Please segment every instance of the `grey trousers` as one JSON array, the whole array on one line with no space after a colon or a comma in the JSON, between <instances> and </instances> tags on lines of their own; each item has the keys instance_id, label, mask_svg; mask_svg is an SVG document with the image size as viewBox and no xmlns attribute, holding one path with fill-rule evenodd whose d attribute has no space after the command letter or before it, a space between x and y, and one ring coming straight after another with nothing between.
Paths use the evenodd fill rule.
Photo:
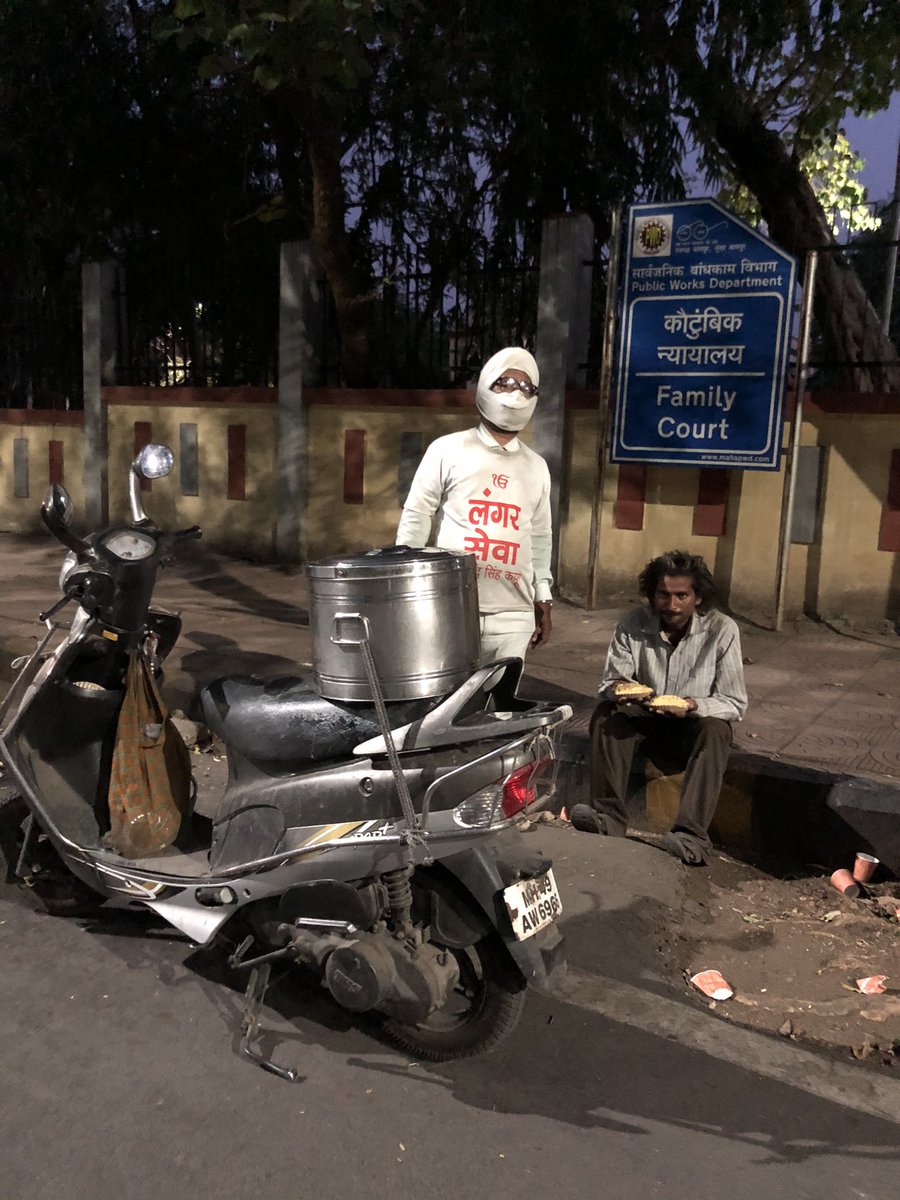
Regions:
<instances>
[{"instance_id":1,"label":"grey trousers","mask_svg":"<svg viewBox=\"0 0 900 1200\"><path fill-rule=\"evenodd\" d=\"M733 738L731 723L717 718L690 716L682 718L627 712L611 701L600 701L590 722L591 766L591 806L603 817L607 832L612 835L624 835L628 825L627 787L634 754L639 749L651 758L660 757L683 766L685 773L678 812L672 828L676 831L685 831L709 844L707 831L715 812Z\"/></svg>"}]
</instances>

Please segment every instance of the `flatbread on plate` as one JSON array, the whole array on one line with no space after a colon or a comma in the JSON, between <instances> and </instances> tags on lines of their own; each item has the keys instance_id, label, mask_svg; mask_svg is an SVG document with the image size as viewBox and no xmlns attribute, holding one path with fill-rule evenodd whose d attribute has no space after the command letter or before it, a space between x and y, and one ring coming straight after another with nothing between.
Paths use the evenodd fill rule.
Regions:
<instances>
[{"instance_id":1,"label":"flatbread on plate","mask_svg":"<svg viewBox=\"0 0 900 1200\"><path fill-rule=\"evenodd\" d=\"M626 699L633 700L646 698L653 694L653 689L636 681L625 681L616 684L614 688L614 695L616 699Z\"/></svg>"},{"instance_id":2,"label":"flatbread on plate","mask_svg":"<svg viewBox=\"0 0 900 1200\"><path fill-rule=\"evenodd\" d=\"M648 704L648 708L666 711L690 711L690 704L683 698L676 695L664 694L655 696Z\"/></svg>"}]
</instances>

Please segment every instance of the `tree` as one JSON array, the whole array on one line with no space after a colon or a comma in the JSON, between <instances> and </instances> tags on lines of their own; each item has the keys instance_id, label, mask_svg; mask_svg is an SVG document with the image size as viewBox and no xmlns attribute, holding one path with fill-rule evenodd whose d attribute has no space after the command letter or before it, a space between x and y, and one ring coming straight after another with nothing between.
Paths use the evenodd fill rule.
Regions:
<instances>
[{"instance_id":1,"label":"tree","mask_svg":"<svg viewBox=\"0 0 900 1200\"><path fill-rule=\"evenodd\" d=\"M898 82L898 53L893 4L864 0L626 0L612 5L582 0L466 0L440 7L420 0L53 0L0 0L0 181L0 249L0 269L53 278L53 262L165 240L185 257L221 239L259 228L313 238L337 306L345 382L371 382L372 297L400 271L406 249L430 266L430 289L415 314L426 325L468 268L534 263L542 221L555 213L586 210L603 238L612 206L632 199L679 199L685 123L702 151L702 163L714 180L730 172L755 198L772 237L793 254L824 245L816 307L837 359L878 363L893 356L859 282L834 248L830 223L802 167L804 157L833 136L845 111L876 107ZM894 374L871 367L860 381L867 387L893 386Z\"/></svg>"},{"instance_id":2,"label":"tree","mask_svg":"<svg viewBox=\"0 0 900 1200\"><path fill-rule=\"evenodd\" d=\"M155 42L148 33L155 6L147 0L5 0L0 9L0 267L39 287L51 282L60 263L119 251L125 242L163 230L182 231L183 243L235 224L264 199L271 186L259 115L225 86L213 93L197 80L198 59Z\"/></svg>"},{"instance_id":3,"label":"tree","mask_svg":"<svg viewBox=\"0 0 900 1200\"><path fill-rule=\"evenodd\" d=\"M184 48L206 47L202 73L210 80L233 78L266 93L283 120L272 136L304 149L311 186L309 227L336 304L346 382L369 379L369 306L374 291L400 247L421 248L431 268L431 309L457 266L534 256L542 219L561 210L587 209L602 230L614 201L643 187L679 189L677 134L663 92L646 87L647 67L634 52L631 12L627 5L610 7L583 0L549 6L542 0L464 0L460 6L434 6L411 0L174 0L156 31Z\"/></svg>"},{"instance_id":4,"label":"tree","mask_svg":"<svg viewBox=\"0 0 900 1200\"><path fill-rule=\"evenodd\" d=\"M223 239L249 244L244 221L270 194L273 167L268 139L263 135L262 98L238 97L228 83L212 90L198 78L199 56L152 39L149 25L160 4L149 0L4 0L0 4L0 281L6 301L0 367L4 391L17 399L34 396L34 402L76 401L80 386L80 264L86 258L125 258L175 270L188 259L220 257ZM164 329L176 314L159 315Z\"/></svg>"},{"instance_id":5,"label":"tree","mask_svg":"<svg viewBox=\"0 0 900 1200\"><path fill-rule=\"evenodd\" d=\"M747 0L672 0L666 4L643 0L638 6L648 41L671 67L673 91L703 153L703 162L711 176L720 178L727 169L754 194L771 236L787 250L802 257L808 250L821 249L815 306L819 323L834 360L865 365L847 373L847 383L862 390L900 388L896 350L883 334L877 316L859 280L837 248L828 218L801 166L802 158L825 137L833 136L846 110L857 112L879 108L900 82L900 54L895 5L871 0L782 0L776 5Z\"/></svg>"},{"instance_id":6,"label":"tree","mask_svg":"<svg viewBox=\"0 0 900 1200\"><path fill-rule=\"evenodd\" d=\"M857 177L866 164L852 148L843 130L839 130L833 139L824 138L800 159L800 168L811 184L818 200L829 220L833 236L877 231L883 222L869 205L867 190ZM717 199L753 225L762 222L762 213L756 197L744 186L731 177L719 193Z\"/></svg>"},{"instance_id":7,"label":"tree","mask_svg":"<svg viewBox=\"0 0 900 1200\"><path fill-rule=\"evenodd\" d=\"M200 46L206 51L199 70L204 78L217 82L235 78L267 95L278 111L269 128L279 143L279 160L288 190L295 183L291 166L298 141L302 138L311 177L310 229L333 294L342 334L342 351L348 383L364 380L368 355L367 330L368 294L363 290L351 249L343 162L366 115L366 94L384 56L391 52L408 11L416 7L410 0L216 0L175 0L170 12L158 20L155 31L161 39L174 38L181 49L190 50Z\"/></svg>"}]
</instances>

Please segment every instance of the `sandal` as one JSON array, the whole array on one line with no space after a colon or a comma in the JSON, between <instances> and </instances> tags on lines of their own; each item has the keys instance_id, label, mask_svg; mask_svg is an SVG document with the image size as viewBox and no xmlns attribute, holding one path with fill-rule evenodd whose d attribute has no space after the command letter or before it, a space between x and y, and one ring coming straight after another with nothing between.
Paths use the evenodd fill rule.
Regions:
<instances>
[{"instance_id":1,"label":"sandal","mask_svg":"<svg viewBox=\"0 0 900 1200\"><path fill-rule=\"evenodd\" d=\"M588 804L575 804L570 811L570 823L577 831L606 835L607 831L602 817Z\"/></svg>"},{"instance_id":2,"label":"sandal","mask_svg":"<svg viewBox=\"0 0 900 1200\"><path fill-rule=\"evenodd\" d=\"M660 843L660 847L667 852L678 858L688 866L705 866L707 861L705 848L700 840L689 833L672 831L664 835Z\"/></svg>"}]
</instances>

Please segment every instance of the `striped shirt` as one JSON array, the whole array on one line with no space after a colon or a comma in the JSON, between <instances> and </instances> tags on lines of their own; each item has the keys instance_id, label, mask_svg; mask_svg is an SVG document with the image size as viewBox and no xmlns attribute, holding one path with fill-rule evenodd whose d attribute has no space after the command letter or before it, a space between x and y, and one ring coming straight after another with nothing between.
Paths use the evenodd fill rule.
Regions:
<instances>
[{"instance_id":1,"label":"striped shirt","mask_svg":"<svg viewBox=\"0 0 900 1200\"><path fill-rule=\"evenodd\" d=\"M715 609L704 614L694 613L689 629L674 647L662 632L658 616L646 606L630 611L617 625L608 651L600 693L604 695L616 680L633 679L652 688L656 694L672 694L696 700L696 715L730 721L741 720L746 711L748 702L744 678L739 629L732 619Z\"/></svg>"}]
</instances>

